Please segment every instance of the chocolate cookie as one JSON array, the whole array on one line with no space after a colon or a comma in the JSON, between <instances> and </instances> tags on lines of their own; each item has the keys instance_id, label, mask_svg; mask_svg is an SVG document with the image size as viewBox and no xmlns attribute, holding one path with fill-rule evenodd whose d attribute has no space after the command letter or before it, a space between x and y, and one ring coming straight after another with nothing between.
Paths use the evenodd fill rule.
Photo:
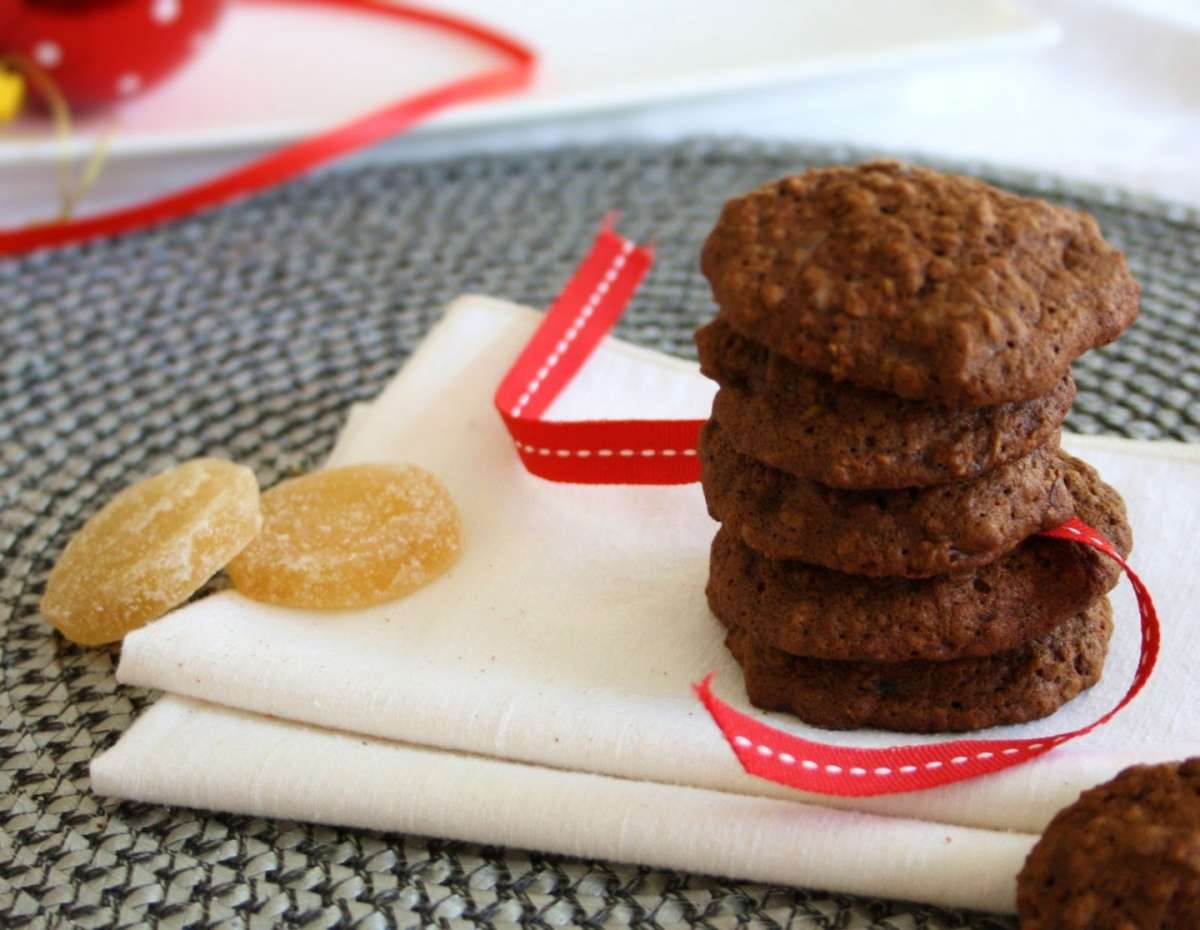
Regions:
<instances>
[{"instance_id":1,"label":"chocolate cookie","mask_svg":"<svg viewBox=\"0 0 1200 930\"><path fill-rule=\"evenodd\" d=\"M851 574L919 578L968 569L995 560L1033 534L1063 522L1075 512L1064 478L1065 458L1054 442L970 482L896 491L852 491L836 489L782 472L739 453L729 444L716 420L710 420L702 430L699 449L704 492L710 514L748 546L771 559L794 559Z\"/></svg>"},{"instance_id":2,"label":"chocolate cookie","mask_svg":"<svg viewBox=\"0 0 1200 930\"><path fill-rule=\"evenodd\" d=\"M1107 599L1101 598L1085 611L1018 649L987 657L938 662L915 661L894 663L840 662L796 657L760 643L744 630L731 628L725 643L743 669L748 697L757 708L790 712L809 724L832 729L868 727L915 733L958 732L1029 721L1047 716L1100 679L1112 629L1112 615Z\"/></svg>"},{"instance_id":3,"label":"chocolate cookie","mask_svg":"<svg viewBox=\"0 0 1200 930\"><path fill-rule=\"evenodd\" d=\"M866 387L955 407L989 405L1044 396L1067 374L1071 361L1086 350L1110 342L1136 318L1139 292L1121 253L1105 243L1092 217L1038 200L1016 196L975 180L896 163L880 162L853 167L832 167L774 181L727 203L704 246L701 265L723 314L741 333L806 366Z\"/></svg>"},{"instance_id":4,"label":"chocolate cookie","mask_svg":"<svg viewBox=\"0 0 1200 930\"><path fill-rule=\"evenodd\" d=\"M838 382L808 370L737 334L722 318L718 318L695 335L703 372L723 385L712 408L730 442L742 452L775 467L834 487L886 489L934 485L972 478L1018 458L1051 440L1074 400L1075 381L1067 373L1047 395L1028 401L956 411Z\"/></svg>"},{"instance_id":5,"label":"chocolate cookie","mask_svg":"<svg viewBox=\"0 0 1200 930\"><path fill-rule=\"evenodd\" d=\"M1056 815L1031 853L1017 879L1017 906L1022 930L1191 930L1200 926L1200 757L1181 762L1128 768L1110 782L1084 792L1076 802Z\"/></svg>"},{"instance_id":6,"label":"chocolate cookie","mask_svg":"<svg viewBox=\"0 0 1200 930\"><path fill-rule=\"evenodd\" d=\"M713 540L707 594L710 607L726 624L742 628L759 641L797 656L848 661L897 662L915 659L936 660L986 656L1016 648L1043 635L1114 587L1120 572L1113 562L1083 545L1034 536L1002 558L966 572L919 580L855 576L795 561L771 561L748 547L724 526ZM1088 465L1071 458L1063 477L1081 518L1108 537L1123 555L1131 547L1131 535L1119 496Z\"/></svg>"}]
</instances>

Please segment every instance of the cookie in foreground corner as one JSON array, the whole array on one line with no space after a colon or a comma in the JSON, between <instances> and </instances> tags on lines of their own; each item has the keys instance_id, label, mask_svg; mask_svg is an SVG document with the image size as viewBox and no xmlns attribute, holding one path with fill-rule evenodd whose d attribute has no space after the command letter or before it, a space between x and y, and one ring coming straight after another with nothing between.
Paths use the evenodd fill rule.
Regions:
<instances>
[{"instance_id":1,"label":"cookie in foreground corner","mask_svg":"<svg viewBox=\"0 0 1200 930\"><path fill-rule=\"evenodd\" d=\"M1200 760L1199 756L1182 762L1128 768L1109 782L1084 792L1079 799L1056 815L1029 856L1018 878L1018 909L1021 930L1193 930L1200 927Z\"/></svg>"}]
</instances>

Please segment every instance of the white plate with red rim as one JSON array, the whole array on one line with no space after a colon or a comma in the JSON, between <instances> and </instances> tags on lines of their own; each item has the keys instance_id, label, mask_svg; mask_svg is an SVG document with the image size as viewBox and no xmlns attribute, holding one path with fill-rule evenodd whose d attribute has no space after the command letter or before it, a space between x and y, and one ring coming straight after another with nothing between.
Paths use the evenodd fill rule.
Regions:
<instances>
[{"instance_id":1,"label":"white plate with red rim","mask_svg":"<svg viewBox=\"0 0 1200 930\"><path fill-rule=\"evenodd\" d=\"M1053 43L1059 34L1056 24L1007 0L907 0L902 5L891 0L650 0L640 3L545 0L462 0L437 6L499 28L532 45L541 57L535 85L518 95L458 107L419 127L421 133L495 125L622 108L757 87L793 84L866 70L1014 51ZM318 5L235 1L220 26L186 66L166 82L105 112L80 118L70 142L56 141L45 121L26 117L0 135L0 166L34 165L89 152L101 135L109 135L108 157L166 155L280 144L331 126L394 99L478 68L489 60L476 46L429 28Z\"/></svg>"}]
</instances>

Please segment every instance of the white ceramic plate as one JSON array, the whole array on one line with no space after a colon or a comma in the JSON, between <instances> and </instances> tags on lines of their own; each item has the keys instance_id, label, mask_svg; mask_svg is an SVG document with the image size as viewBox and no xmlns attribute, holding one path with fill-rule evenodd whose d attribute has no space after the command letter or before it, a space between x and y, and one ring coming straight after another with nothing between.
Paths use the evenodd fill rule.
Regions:
<instances>
[{"instance_id":1,"label":"white ceramic plate","mask_svg":"<svg viewBox=\"0 0 1200 930\"><path fill-rule=\"evenodd\" d=\"M518 35L540 52L542 65L535 87L517 96L460 107L423 125L421 132L530 120L804 80L931 59L996 53L1055 41L1055 25L1005 0L650 0L622 3L583 0L459 0L441 5ZM90 150L98 133L110 133L110 157L171 154L279 143L328 127L396 97L474 69L491 60L485 52L429 29L320 7L237 2L206 45L183 71L164 85L105 114L81 120L69 149L74 155ZM28 119L0 138L0 166L38 164L61 156L64 150L39 122Z\"/></svg>"}]
</instances>

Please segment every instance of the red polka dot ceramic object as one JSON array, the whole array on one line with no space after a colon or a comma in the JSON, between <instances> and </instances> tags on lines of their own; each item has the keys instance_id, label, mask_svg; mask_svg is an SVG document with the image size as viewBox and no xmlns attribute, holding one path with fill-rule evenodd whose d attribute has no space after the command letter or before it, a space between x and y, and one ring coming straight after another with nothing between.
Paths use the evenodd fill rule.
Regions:
<instances>
[{"instance_id":1,"label":"red polka dot ceramic object","mask_svg":"<svg viewBox=\"0 0 1200 930\"><path fill-rule=\"evenodd\" d=\"M227 0L0 0L0 52L25 56L47 71L73 108L84 109L107 105L133 96L161 81L185 62L217 24Z\"/></svg>"}]
</instances>

